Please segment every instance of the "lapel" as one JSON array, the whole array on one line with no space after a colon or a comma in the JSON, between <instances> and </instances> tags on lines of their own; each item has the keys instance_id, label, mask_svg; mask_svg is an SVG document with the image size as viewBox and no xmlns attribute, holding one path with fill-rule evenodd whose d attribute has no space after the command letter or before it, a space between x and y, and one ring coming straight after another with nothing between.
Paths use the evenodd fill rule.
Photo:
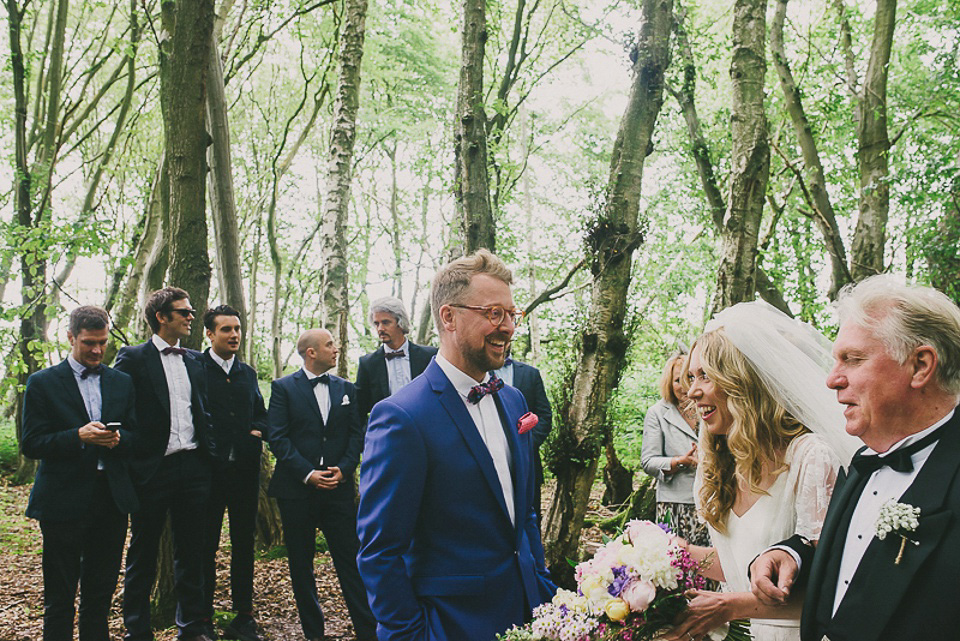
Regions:
<instances>
[{"instance_id":1,"label":"lapel","mask_svg":"<svg viewBox=\"0 0 960 641\"><path fill-rule=\"evenodd\" d=\"M390 396L389 379L385 355L385 348L382 343L373 354L373 372L375 377L374 382L379 392L377 395L382 398L386 398Z\"/></svg>"},{"instance_id":2,"label":"lapel","mask_svg":"<svg viewBox=\"0 0 960 641\"><path fill-rule=\"evenodd\" d=\"M326 425L333 424L335 417L335 413L339 414L341 404L344 394L344 386L342 381L337 377L331 375L329 381L328 388L330 399L330 405Z\"/></svg>"},{"instance_id":3,"label":"lapel","mask_svg":"<svg viewBox=\"0 0 960 641\"><path fill-rule=\"evenodd\" d=\"M195 353L188 350L183 357L185 367L187 371L191 386L191 394L192 400L196 401L196 397L200 390L205 388L203 378L206 374L204 365L196 355Z\"/></svg>"},{"instance_id":4,"label":"lapel","mask_svg":"<svg viewBox=\"0 0 960 641\"><path fill-rule=\"evenodd\" d=\"M438 396L441 405L446 411L463 438L471 454L476 461L487 483L501 508L502 514L509 521L509 515L497 473L491 456L474 422L466 408L462 398L439 366L434 361L424 372L430 383L433 390Z\"/></svg>"},{"instance_id":5,"label":"lapel","mask_svg":"<svg viewBox=\"0 0 960 641\"><path fill-rule=\"evenodd\" d=\"M87 417L86 421L91 420L89 416L73 371L66 359L59 366L58 364L56 371L64 388L65 397L74 410L82 416Z\"/></svg>"},{"instance_id":6,"label":"lapel","mask_svg":"<svg viewBox=\"0 0 960 641\"><path fill-rule=\"evenodd\" d=\"M514 492L514 503L515 525L519 525L525 509L523 504L524 494L520 489L526 486L526 468L522 465L519 437L516 428L516 418L511 422L510 417L520 417L519 408L514 409L502 393L494 395L494 396L503 429L506 435L510 450L512 481Z\"/></svg>"},{"instance_id":7,"label":"lapel","mask_svg":"<svg viewBox=\"0 0 960 641\"><path fill-rule=\"evenodd\" d=\"M161 360L161 355L151 339L144 344L144 352L146 368L154 390L158 397L161 405L165 411L168 419L170 416L170 405L169 390Z\"/></svg>"},{"instance_id":8,"label":"lapel","mask_svg":"<svg viewBox=\"0 0 960 641\"><path fill-rule=\"evenodd\" d=\"M311 408L320 424L324 425L322 415L312 386L304 373L303 369L299 369L292 375L294 386L300 393L303 401L307 406Z\"/></svg>"},{"instance_id":9,"label":"lapel","mask_svg":"<svg viewBox=\"0 0 960 641\"><path fill-rule=\"evenodd\" d=\"M526 377L527 373L526 368L523 364L513 360L513 381L512 386L522 391L526 389Z\"/></svg>"},{"instance_id":10,"label":"lapel","mask_svg":"<svg viewBox=\"0 0 960 641\"><path fill-rule=\"evenodd\" d=\"M117 390L114 384L115 371L104 365L100 379L101 407L101 419L104 423L116 420L122 420L122 416L115 416L110 412L116 405L114 401L114 392ZM129 426L123 425L124 429L129 429Z\"/></svg>"},{"instance_id":11,"label":"lapel","mask_svg":"<svg viewBox=\"0 0 960 641\"><path fill-rule=\"evenodd\" d=\"M423 347L412 343L408 340L410 354L411 380L421 374L429 364L431 356Z\"/></svg>"},{"instance_id":12,"label":"lapel","mask_svg":"<svg viewBox=\"0 0 960 641\"><path fill-rule=\"evenodd\" d=\"M858 638L867 641L879 638L891 617L897 613L907 591L917 573L938 546L953 516L951 511L944 509L945 498L960 467L960 416L955 415L944 429L943 435L913 482L898 501L921 508L918 530L910 537L919 542L916 546L908 543L900 564L894 562L901 544L900 536L890 535L882 541L874 537L867 549L853 578L851 585L834 618L834 623L838 629L850 629L855 625Z\"/></svg>"},{"instance_id":13,"label":"lapel","mask_svg":"<svg viewBox=\"0 0 960 641\"><path fill-rule=\"evenodd\" d=\"M695 443L699 441L698 435L683 418L678 408L671 403L668 403L668 410L664 415L664 419L675 427Z\"/></svg>"}]
</instances>

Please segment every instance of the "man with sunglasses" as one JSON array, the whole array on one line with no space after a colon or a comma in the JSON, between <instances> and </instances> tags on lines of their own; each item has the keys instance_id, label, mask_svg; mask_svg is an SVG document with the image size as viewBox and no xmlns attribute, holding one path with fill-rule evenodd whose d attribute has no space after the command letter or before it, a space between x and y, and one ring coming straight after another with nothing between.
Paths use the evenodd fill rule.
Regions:
<instances>
[{"instance_id":1,"label":"man with sunglasses","mask_svg":"<svg viewBox=\"0 0 960 641\"><path fill-rule=\"evenodd\" d=\"M210 493L212 461L215 451L207 410L204 366L195 354L181 347L180 342L189 335L195 312L191 307L187 292L174 286L153 292L145 307L145 316L154 334L144 344L122 348L117 355L116 368L132 377L136 394L136 414L138 421L138 450L131 463L141 508L131 516L131 538L124 581L124 619L127 641L152 641L153 635L150 620L150 595L155 579L160 538L169 514L173 533L178 635L180 641L207 641L210 622L205 620L203 570L205 507Z\"/></svg>"},{"instance_id":2,"label":"man with sunglasses","mask_svg":"<svg viewBox=\"0 0 960 641\"><path fill-rule=\"evenodd\" d=\"M440 337L440 351L422 375L374 408L369 419L360 478L361 498L358 525L360 540L359 566L378 625L379 641L420 640L486 641L529 618L532 608L551 598L555 590L544 568L542 545L534 509L534 443L525 400L519 391L489 374L501 367L521 314L514 305L510 288L513 275L501 260L484 249L475 254L452 262L439 270L432 285L432 309Z\"/></svg>"}]
</instances>

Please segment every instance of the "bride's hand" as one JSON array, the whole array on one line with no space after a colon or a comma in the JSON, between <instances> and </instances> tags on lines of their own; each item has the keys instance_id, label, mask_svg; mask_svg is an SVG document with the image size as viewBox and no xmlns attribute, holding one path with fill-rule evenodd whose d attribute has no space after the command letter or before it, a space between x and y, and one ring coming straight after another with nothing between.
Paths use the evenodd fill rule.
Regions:
<instances>
[{"instance_id":1,"label":"bride's hand","mask_svg":"<svg viewBox=\"0 0 960 641\"><path fill-rule=\"evenodd\" d=\"M736 618L729 594L708 591L690 590L685 593L688 598L693 597L689 602L687 610L683 612L673 628L660 638L664 641L699 641L704 638L707 633Z\"/></svg>"}]
</instances>

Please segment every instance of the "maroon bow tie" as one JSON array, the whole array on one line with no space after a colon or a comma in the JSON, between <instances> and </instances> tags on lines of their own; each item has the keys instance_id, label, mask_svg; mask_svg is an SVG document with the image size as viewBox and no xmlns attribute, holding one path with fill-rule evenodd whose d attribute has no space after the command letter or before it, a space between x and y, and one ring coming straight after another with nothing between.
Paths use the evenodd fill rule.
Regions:
<instances>
[{"instance_id":1,"label":"maroon bow tie","mask_svg":"<svg viewBox=\"0 0 960 641\"><path fill-rule=\"evenodd\" d=\"M187 350L183 348L169 346L160 351L164 355L168 355L173 354L181 356L185 355Z\"/></svg>"},{"instance_id":2,"label":"maroon bow tie","mask_svg":"<svg viewBox=\"0 0 960 641\"><path fill-rule=\"evenodd\" d=\"M482 398L488 394L495 394L503 388L504 384L503 380L496 377L491 377L489 381L472 387L467 397L469 402L473 404L479 403Z\"/></svg>"},{"instance_id":3,"label":"maroon bow tie","mask_svg":"<svg viewBox=\"0 0 960 641\"><path fill-rule=\"evenodd\" d=\"M93 367L86 367L80 375L81 379L84 380L91 376L100 376L103 369L103 365L98 365Z\"/></svg>"},{"instance_id":4,"label":"maroon bow tie","mask_svg":"<svg viewBox=\"0 0 960 641\"><path fill-rule=\"evenodd\" d=\"M387 360L392 360L398 358L402 358L405 356L405 352L402 350L391 352L385 352L385 356Z\"/></svg>"}]
</instances>

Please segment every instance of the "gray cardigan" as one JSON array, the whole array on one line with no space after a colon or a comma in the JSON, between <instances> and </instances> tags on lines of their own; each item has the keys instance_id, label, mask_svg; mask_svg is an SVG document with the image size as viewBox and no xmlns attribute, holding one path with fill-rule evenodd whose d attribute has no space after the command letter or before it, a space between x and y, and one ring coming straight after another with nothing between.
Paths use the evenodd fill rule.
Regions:
<instances>
[{"instance_id":1,"label":"gray cardigan","mask_svg":"<svg viewBox=\"0 0 960 641\"><path fill-rule=\"evenodd\" d=\"M657 479L657 493L656 497L658 502L693 503L693 488L695 469L691 468L682 469L672 474L669 471L672 457L685 455L698 439L696 432L686 423L676 406L661 399L649 409L645 418L641 454L641 465L647 474Z\"/></svg>"}]
</instances>

